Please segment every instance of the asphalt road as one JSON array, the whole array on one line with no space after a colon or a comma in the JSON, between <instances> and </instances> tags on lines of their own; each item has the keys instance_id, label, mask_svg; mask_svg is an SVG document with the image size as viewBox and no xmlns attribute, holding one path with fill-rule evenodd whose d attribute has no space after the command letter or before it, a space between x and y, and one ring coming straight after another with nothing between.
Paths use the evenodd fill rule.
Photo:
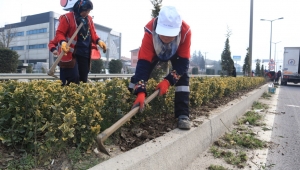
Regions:
<instances>
[{"instance_id":1,"label":"asphalt road","mask_svg":"<svg viewBox=\"0 0 300 170\"><path fill-rule=\"evenodd\" d=\"M271 147L269 150L267 158L267 169L274 170L300 170L300 85L289 84L286 86L279 86L280 89L278 99L276 111L271 139Z\"/></svg>"}]
</instances>

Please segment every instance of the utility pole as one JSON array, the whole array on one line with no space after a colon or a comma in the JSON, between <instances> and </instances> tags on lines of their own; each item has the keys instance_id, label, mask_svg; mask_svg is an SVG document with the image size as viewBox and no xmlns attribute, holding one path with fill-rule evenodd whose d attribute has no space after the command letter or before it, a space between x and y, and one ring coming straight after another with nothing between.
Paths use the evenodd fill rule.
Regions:
<instances>
[{"instance_id":1,"label":"utility pole","mask_svg":"<svg viewBox=\"0 0 300 170\"><path fill-rule=\"evenodd\" d=\"M253 0L251 0L250 3L250 24L249 39L249 52L248 50L249 56L249 64L250 66L248 75L251 76L252 74L251 75L252 65L252 40L253 34L252 36L253 30Z\"/></svg>"},{"instance_id":2,"label":"utility pole","mask_svg":"<svg viewBox=\"0 0 300 170\"><path fill-rule=\"evenodd\" d=\"M270 39L270 51L269 54L270 52L269 57L269 63L271 60L271 55L272 41L272 25L273 21L284 19L282 16L281 18L279 18L271 20L261 19L261 21L269 21L271 24ZM270 68L269 69L270 71Z\"/></svg>"},{"instance_id":3,"label":"utility pole","mask_svg":"<svg viewBox=\"0 0 300 170\"><path fill-rule=\"evenodd\" d=\"M278 42L273 42L275 45L274 56L275 68L275 72L278 70L276 69L277 67L276 63L277 65L276 60L276 44L282 42L280 41Z\"/></svg>"}]
</instances>

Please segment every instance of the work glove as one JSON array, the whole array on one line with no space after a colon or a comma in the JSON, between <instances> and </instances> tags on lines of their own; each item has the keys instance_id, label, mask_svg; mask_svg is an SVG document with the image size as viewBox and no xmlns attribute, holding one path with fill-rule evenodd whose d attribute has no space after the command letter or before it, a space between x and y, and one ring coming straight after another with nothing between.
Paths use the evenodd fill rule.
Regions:
<instances>
[{"instance_id":1,"label":"work glove","mask_svg":"<svg viewBox=\"0 0 300 170\"><path fill-rule=\"evenodd\" d=\"M132 109L138 106L139 106L140 113L141 112L143 112L145 105L145 98L146 94L143 92L139 92L141 93L138 93L135 101L132 107Z\"/></svg>"},{"instance_id":2,"label":"work glove","mask_svg":"<svg viewBox=\"0 0 300 170\"><path fill-rule=\"evenodd\" d=\"M132 109L138 106L139 106L139 109L141 113L144 109L144 104L146 94L147 96L146 91L146 83L142 80L141 80L137 82L133 90L134 90L134 94L138 96L137 97L133 105Z\"/></svg>"},{"instance_id":3,"label":"work glove","mask_svg":"<svg viewBox=\"0 0 300 170\"><path fill-rule=\"evenodd\" d=\"M50 51L51 51L55 58L56 56L57 58L58 53L57 49L54 47L52 47Z\"/></svg>"},{"instance_id":4,"label":"work glove","mask_svg":"<svg viewBox=\"0 0 300 170\"><path fill-rule=\"evenodd\" d=\"M63 55L67 55L68 51L69 53L70 47L68 47L66 42L64 40L61 44L61 49L65 54Z\"/></svg>"},{"instance_id":5,"label":"work glove","mask_svg":"<svg viewBox=\"0 0 300 170\"><path fill-rule=\"evenodd\" d=\"M98 43L98 45L102 48L104 53L106 53L106 48L107 50L106 44L101 40L99 40Z\"/></svg>"},{"instance_id":6,"label":"work glove","mask_svg":"<svg viewBox=\"0 0 300 170\"><path fill-rule=\"evenodd\" d=\"M55 57L57 57L58 53L58 52L59 51L55 50L52 52Z\"/></svg>"},{"instance_id":7,"label":"work glove","mask_svg":"<svg viewBox=\"0 0 300 170\"><path fill-rule=\"evenodd\" d=\"M162 80L156 87L156 90L159 89L159 96L165 95L167 92L170 85L169 81L166 79Z\"/></svg>"}]
</instances>

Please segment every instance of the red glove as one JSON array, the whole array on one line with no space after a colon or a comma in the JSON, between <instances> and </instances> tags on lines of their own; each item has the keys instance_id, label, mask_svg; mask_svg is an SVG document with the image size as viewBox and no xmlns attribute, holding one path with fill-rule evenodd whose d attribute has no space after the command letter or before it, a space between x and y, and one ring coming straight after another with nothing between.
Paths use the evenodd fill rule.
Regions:
<instances>
[{"instance_id":1,"label":"red glove","mask_svg":"<svg viewBox=\"0 0 300 170\"><path fill-rule=\"evenodd\" d=\"M137 97L133 105L132 109L138 106L139 106L139 109L141 113L144 109L145 103L145 95L147 95L143 92L141 92L137 94Z\"/></svg>"},{"instance_id":2,"label":"red glove","mask_svg":"<svg viewBox=\"0 0 300 170\"><path fill-rule=\"evenodd\" d=\"M159 92L160 97L161 96L167 93L168 89L170 85L169 81L166 79L163 80L157 85L156 90L159 89L160 91Z\"/></svg>"}]
</instances>

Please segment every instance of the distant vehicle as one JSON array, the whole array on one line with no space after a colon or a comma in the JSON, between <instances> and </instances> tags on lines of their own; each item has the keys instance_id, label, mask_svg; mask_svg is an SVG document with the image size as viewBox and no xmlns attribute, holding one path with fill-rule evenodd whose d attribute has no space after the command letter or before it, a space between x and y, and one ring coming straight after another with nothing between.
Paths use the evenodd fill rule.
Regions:
<instances>
[{"instance_id":1,"label":"distant vehicle","mask_svg":"<svg viewBox=\"0 0 300 170\"><path fill-rule=\"evenodd\" d=\"M56 66L55 71L55 73L59 73L60 71L60 70L59 66Z\"/></svg>"},{"instance_id":2,"label":"distant vehicle","mask_svg":"<svg viewBox=\"0 0 300 170\"><path fill-rule=\"evenodd\" d=\"M109 71L109 69L105 69L105 74L110 74Z\"/></svg>"},{"instance_id":3,"label":"distant vehicle","mask_svg":"<svg viewBox=\"0 0 300 170\"><path fill-rule=\"evenodd\" d=\"M266 77L268 81L272 81L272 83L275 79L275 71L268 71L265 76Z\"/></svg>"},{"instance_id":4,"label":"distant vehicle","mask_svg":"<svg viewBox=\"0 0 300 170\"><path fill-rule=\"evenodd\" d=\"M287 82L292 82L296 84L300 82L300 69L299 65L300 55L300 47L284 47L284 53L283 66L281 80L281 85L287 85Z\"/></svg>"}]
</instances>

